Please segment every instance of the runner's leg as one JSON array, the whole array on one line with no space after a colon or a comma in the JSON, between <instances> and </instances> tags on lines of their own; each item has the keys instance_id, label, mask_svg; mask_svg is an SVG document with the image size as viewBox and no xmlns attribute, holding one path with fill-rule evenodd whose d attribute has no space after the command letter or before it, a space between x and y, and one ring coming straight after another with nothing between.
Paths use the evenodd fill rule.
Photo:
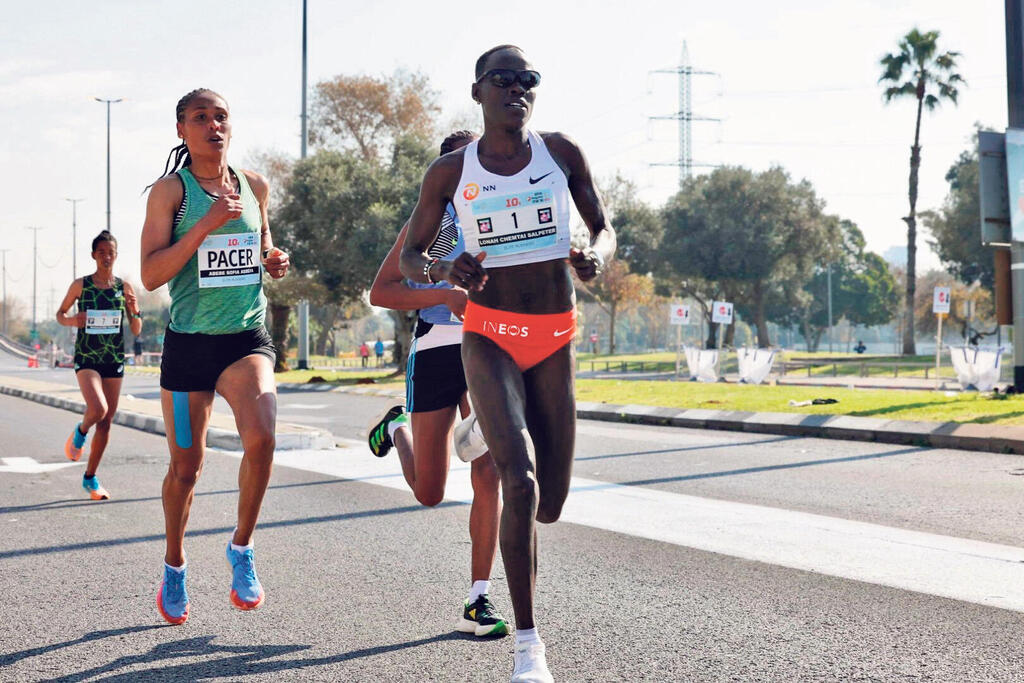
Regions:
<instances>
[{"instance_id":1,"label":"runner's leg","mask_svg":"<svg viewBox=\"0 0 1024 683\"><path fill-rule=\"evenodd\" d=\"M107 404L102 385L102 380L97 370L83 369L76 372L76 379L79 385L86 407L81 423L81 432L88 432L91 427L101 420L107 411Z\"/></svg>"},{"instance_id":2,"label":"runner's leg","mask_svg":"<svg viewBox=\"0 0 1024 683\"><path fill-rule=\"evenodd\" d=\"M442 502L449 470L451 434L454 426L455 405L436 410L411 414L411 431L403 427L396 430L394 439L404 475L417 500L425 506L433 507Z\"/></svg>"},{"instance_id":3,"label":"runner's leg","mask_svg":"<svg viewBox=\"0 0 1024 683\"><path fill-rule=\"evenodd\" d=\"M533 597L536 571L535 560L534 526L539 497L532 444L528 433L525 412L525 390L521 373L513 360L492 341L476 334L466 333L462 346L464 366L474 408L499 476L502 492L503 507L500 520L499 540L518 630L534 628Z\"/></svg>"},{"instance_id":4,"label":"runner's leg","mask_svg":"<svg viewBox=\"0 0 1024 683\"><path fill-rule=\"evenodd\" d=\"M539 498L537 521L551 524L558 519L570 487L574 455L576 423L574 384L574 351L570 343L523 374L526 391L526 416L528 428L535 448Z\"/></svg>"},{"instance_id":5,"label":"runner's leg","mask_svg":"<svg viewBox=\"0 0 1024 683\"><path fill-rule=\"evenodd\" d=\"M238 522L232 543L241 546L249 545L256 525L264 495L270 479L275 443L275 431L277 407L276 389L271 359L263 354L252 354L233 363L223 371L217 381L216 388L232 408L244 451L238 477L239 485Z\"/></svg>"},{"instance_id":6,"label":"runner's leg","mask_svg":"<svg viewBox=\"0 0 1024 683\"><path fill-rule=\"evenodd\" d=\"M102 392L105 399L106 411L102 418L95 423L96 429L91 444L89 459L85 471L86 476L95 475L108 443L110 428L118 407L122 382L122 378L101 378L101 385Z\"/></svg>"},{"instance_id":7,"label":"runner's leg","mask_svg":"<svg viewBox=\"0 0 1024 683\"><path fill-rule=\"evenodd\" d=\"M170 453L170 465L163 484L162 498L165 517L166 541L165 563L174 567L182 566L185 561L183 545L183 539L193 498L195 484L203 466L205 441L214 396L213 392L188 392L188 418L191 434L178 439L176 424L184 424L183 416L175 419L173 394L180 393L161 389L161 402ZM178 445L179 441L190 445L184 448Z\"/></svg>"},{"instance_id":8,"label":"runner's leg","mask_svg":"<svg viewBox=\"0 0 1024 683\"><path fill-rule=\"evenodd\" d=\"M499 518L501 513L501 501L499 495L499 476L492 457L487 453L471 461L471 481L474 494L470 514L471 560L471 576L473 581L489 581L497 548ZM469 415L470 409L468 398L464 395L460 403L460 412L463 418Z\"/></svg>"}]
</instances>

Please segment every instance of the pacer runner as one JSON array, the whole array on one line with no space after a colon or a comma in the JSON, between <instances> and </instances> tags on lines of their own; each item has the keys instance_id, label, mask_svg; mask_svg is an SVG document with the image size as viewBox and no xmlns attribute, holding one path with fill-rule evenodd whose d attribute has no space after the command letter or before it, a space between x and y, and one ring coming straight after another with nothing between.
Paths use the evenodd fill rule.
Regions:
<instances>
[{"instance_id":1,"label":"pacer runner","mask_svg":"<svg viewBox=\"0 0 1024 683\"><path fill-rule=\"evenodd\" d=\"M171 306L161 365L161 399L171 460L163 486L166 539L163 580L156 598L160 614L171 624L183 624L189 613L183 540L197 479L203 464L205 439L215 391L224 397L232 409L244 450L240 466L237 525L225 548L232 575L229 596L232 605L243 610L258 608L265 598L253 561L253 534L272 469L277 402L273 368L275 348L264 326L266 300L262 288L263 270L275 278L283 278L289 267L288 255L273 246L267 216L269 185L263 175L229 166L227 156L232 130L227 101L209 89L197 89L180 98L176 108L177 132L183 143L172 150L163 176L151 187L142 237L142 280L149 291L169 283Z\"/></svg>"}]
</instances>

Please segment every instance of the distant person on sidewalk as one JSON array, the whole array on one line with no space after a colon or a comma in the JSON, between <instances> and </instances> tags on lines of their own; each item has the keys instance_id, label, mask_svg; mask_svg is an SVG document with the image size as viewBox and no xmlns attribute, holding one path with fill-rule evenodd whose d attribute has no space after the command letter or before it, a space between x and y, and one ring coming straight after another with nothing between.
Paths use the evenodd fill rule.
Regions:
<instances>
[{"instance_id":1,"label":"distant person on sidewalk","mask_svg":"<svg viewBox=\"0 0 1024 683\"><path fill-rule=\"evenodd\" d=\"M366 368L368 364L368 360L370 352L369 347L364 340L359 348L359 352L361 359L361 364L363 368Z\"/></svg>"},{"instance_id":2,"label":"distant person on sidewalk","mask_svg":"<svg viewBox=\"0 0 1024 683\"><path fill-rule=\"evenodd\" d=\"M854 347L854 351L859 354L863 354L867 348L862 340L858 340L858 344Z\"/></svg>"},{"instance_id":3,"label":"distant person on sidewalk","mask_svg":"<svg viewBox=\"0 0 1024 683\"><path fill-rule=\"evenodd\" d=\"M79 460L89 430L94 424L96 428L83 480L83 487L93 501L109 499L109 494L100 484L96 474L108 441L111 424L117 409L122 382L124 363L123 315L127 315L132 333L137 336L141 331L142 319L134 292L130 284L114 276L112 270L117 257L117 241L109 231L102 231L92 242L92 257L96 262L96 273L74 280L55 315L61 325L77 328L74 355L74 368L86 407L83 417L66 441L65 454L72 461ZM72 315L66 314L77 300L79 313Z\"/></svg>"},{"instance_id":4,"label":"distant person on sidewalk","mask_svg":"<svg viewBox=\"0 0 1024 683\"><path fill-rule=\"evenodd\" d=\"M384 345L380 337L378 337L374 346L375 356L376 354L377 367L382 367L384 363L383 359L384 355Z\"/></svg>"},{"instance_id":5,"label":"distant person on sidewalk","mask_svg":"<svg viewBox=\"0 0 1024 683\"><path fill-rule=\"evenodd\" d=\"M143 344L141 336L135 336L133 344L133 349L135 365L140 367L143 363Z\"/></svg>"}]
</instances>

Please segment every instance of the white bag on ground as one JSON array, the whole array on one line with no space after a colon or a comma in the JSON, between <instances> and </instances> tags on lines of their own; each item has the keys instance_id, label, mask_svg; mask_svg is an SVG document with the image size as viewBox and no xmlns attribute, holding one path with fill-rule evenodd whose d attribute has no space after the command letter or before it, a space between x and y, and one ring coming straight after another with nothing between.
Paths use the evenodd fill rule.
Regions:
<instances>
[{"instance_id":1,"label":"white bag on ground","mask_svg":"<svg viewBox=\"0 0 1024 683\"><path fill-rule=\"evenodd\" d=\"M684 349L687 364L691 378L701 382L716 382L718 379L717 371L718 351L715 349L701 349L693 346L687 345Z\"/></svg>"},{"instance_id":2,"label":"white bag on ground","mask_svg":"<svg viewBox=\"0 0 1024 683\"><path fill-rule=\"evenodd\" d=\"M767 378L771 370L775 353L774 349L740 348L736 350L739 370L739 381L743 383L760 384Z\"/></svg>"},{"instance_id":3,"label":"white bag on ground","mask_svg":"<svg viewBox=\"0 0 1024 683\"><path fill-rule=\"evenodd\" d=\"M999 380L1001 369L1001 359L1003 347L987 347L958 346L949 348L951 360L959 382L965 390L970 389L981 391L990 391Z\"/></svg>"}]
</instances>

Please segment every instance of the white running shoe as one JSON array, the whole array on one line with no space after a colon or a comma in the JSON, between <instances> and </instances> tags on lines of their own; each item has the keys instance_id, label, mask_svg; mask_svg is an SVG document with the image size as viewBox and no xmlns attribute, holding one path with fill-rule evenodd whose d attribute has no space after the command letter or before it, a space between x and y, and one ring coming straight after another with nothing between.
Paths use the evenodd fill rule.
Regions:
<instances>
[{"instance_id":1,"label":"white running shoe","mask_svg":"<svg viewBox=\"0 0 1024 683\"><path fill-rule=\"evenodd\" d=\"M480 430L479 424L474 411L455 427L453 438L457 456L464 462L470 462L488 451L488 447Z\"/></svg>"},{"instance_id":2,"label":"white running shoe","mask_svg":"<svg viewBox=\"0 0 1024 683\"><path fill-rule=\"evenodd\" d=\"M549 670L546 662L545 647L544 643L525 643L515 646L514 661L514 669L509 683L555 683Z\"/></svg>"}]
</instances>

